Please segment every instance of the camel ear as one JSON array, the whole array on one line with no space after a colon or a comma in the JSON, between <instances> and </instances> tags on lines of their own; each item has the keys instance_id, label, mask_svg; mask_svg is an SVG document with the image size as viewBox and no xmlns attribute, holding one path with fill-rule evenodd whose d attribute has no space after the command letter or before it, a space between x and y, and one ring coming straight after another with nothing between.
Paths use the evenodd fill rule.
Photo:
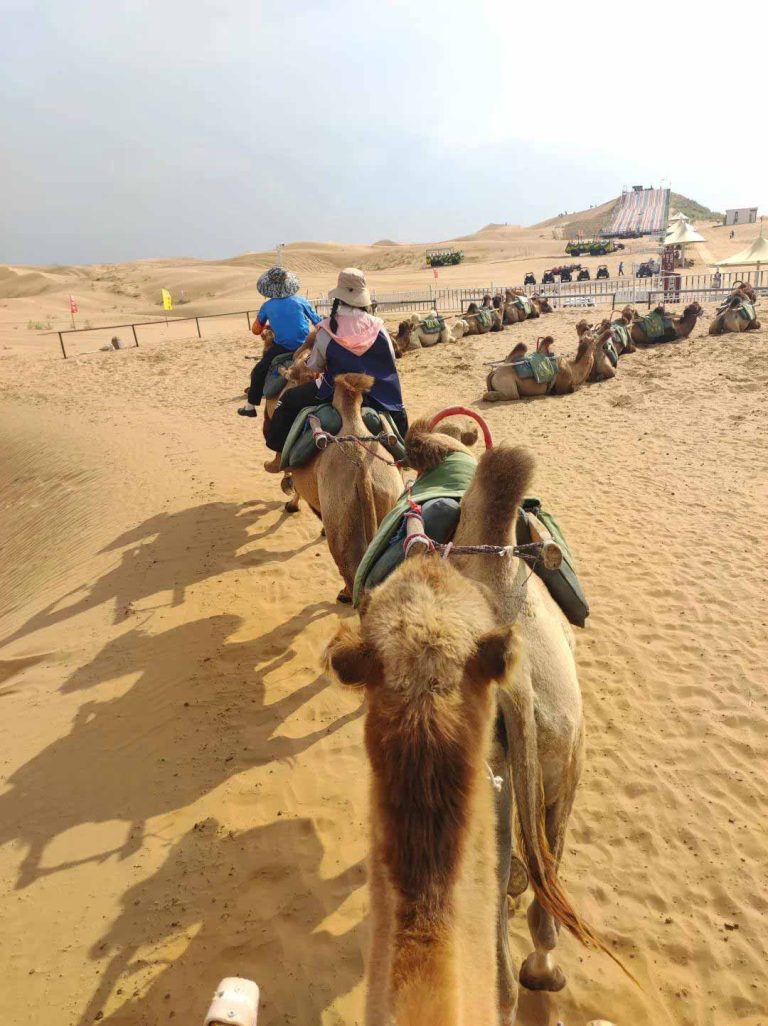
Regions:
<instances>
[{"instance_id":1,"label":"camel ear","mask_svg":"<svg viewBox=\"0 0 768 1026\"><path fill-rule=\"evenodd\" d=\"M493 681L503 681L511 671L517 661L518 655L518 644L516 631L513 625L505 625L483 635L479 640L475 651L467 663L467 675L476 687L485 687Z\"/></svg>"},{"instance_id":2,"label":"camel ear","mask_svg":"<svg viewBox=\"0 0 768 1026\"><path fill-rule=\"evenodd\" d=\"M350 687L372 686L380 682L383 676L380 661L373 647L362 639L358 630L342 624L326 648L323 658L323 663L325 671L336 678L340 684Z\"/></svg>"}]
</instances>

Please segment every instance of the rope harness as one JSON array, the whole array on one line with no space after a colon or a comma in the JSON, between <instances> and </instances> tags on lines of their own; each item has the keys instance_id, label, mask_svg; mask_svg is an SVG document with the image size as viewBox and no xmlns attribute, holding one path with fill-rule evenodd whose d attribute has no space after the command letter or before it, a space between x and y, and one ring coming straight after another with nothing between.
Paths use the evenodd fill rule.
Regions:
<instances>
[{"instance_id":1,"label":"rope harness","mask_svg":"<svg viewBox=\"0 0 768 1026\"><path fill-rule=\"evenodd\" d=\"M383 446L388 444L392 446L396 445L398 440L394 434L383 430L377 435L358 436L354 435L333 435L323 429L316 415L312 414L307 417L316 447L320 451L325 450L330 442L342 445L342 451L351 461L355 462L353 458L347 454L343 447L345 443L357 445L370 455L389 466L399 467L403 465L403 461L389 460L367 447L366 443L377 443Z\"/></svg>"},{"instance_id":2,"label":"rope harness","mask_svg":"<svg viewBox=\"0 0 768 1026\"><path fill-rule=\"evenodd\" d=\"M409 508L404 515L406 522L406 537L403 542L403 547L406 558L414 545L421 545L429 552L439 552L444 560L453 555L494 555L499 557L512 556L520 558L530 566L532 572L537 563L542 562L546 569L557 569L562 563L562 552L559 546L553 541L534 542L520 545L512 544L504 546L490 545L454 545L452 541L444 544L436 542L425 533L422 506L409 498ZM410 521L414 521L414 528L410 528Z\"/></svg>"}]
</instances>

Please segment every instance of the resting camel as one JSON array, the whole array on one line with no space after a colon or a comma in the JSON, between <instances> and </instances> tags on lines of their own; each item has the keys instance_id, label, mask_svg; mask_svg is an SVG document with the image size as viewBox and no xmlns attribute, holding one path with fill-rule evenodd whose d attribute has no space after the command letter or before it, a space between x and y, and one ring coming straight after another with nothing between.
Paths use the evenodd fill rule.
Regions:
<instances>
[{"instance_id":1,"label":"resting camel","mask_svg":"<svg viewBox=\"0 0 768 1026\"><path fill-rule=\"evenodd\" d=\"M725 333L739 333L744 331L760 329L761 324L754 315L755 311L756 295L751 286L738 282L736 289L717 313L709 326L709 335L719 335Z\"/></svg>"},{"instance_id":2,"label":"resting camel","mask_svg":"<svg viewBox=\"0 0 768 1026\"><path fill-rule=\"evenodd\" d=\"M386 449L378 441L361 445L352 443L330 444L303 466L293 468L282 484L284 488L292 486L298 496L304 499L322 521L329 548L345 584L338 596L338 601L350 603L356 570L381 521L393 506L403 491L402 476ZM339 434L367 437L369 432L362 419L361 412L363 396L373 385L373 379L363 374L342 374L335 377L332 403L341 416L342 422Z\"/></svg>"},{"instance_id":3,"label":"resting camel","mask_svg":"<svg viewBox=\"0 0 768 1026\"><path fill-rule=\"evenodd\" d=\"M593 366L588 378L589 382L597 382L610 379L616 376L616 369L610 355L612 349L617 360L618 354L613 343L610 321L597 326L591 325L585 320L581 320L575 327L580 341L594 340L594 359ZM610 326L606 329L602 328L605 323Z\"/></svg>"},{"instance_id":4,"label":"resting camel","mask_svg":"<svg viewBox=\"0 0 768 1026\"><path fill-rule=\"evenodd\" d=\"M504 294L503 302L499 295L493 302L498 303L498 307L503 309L503 324L513 324L527 319L536 318L552 312L552 306L546 298L535 295L531 297L526 297L524 291L507 289ZM528 306L523 301L528 300Z\"/></svg>"},{"instance_id":5,"label":"resting camel","mask_svg":"<svg viewBox=\"0 0 768 1026\"><path fill-rule=\"evenodd\" d=\"M466 330L465 334L469 335L486 333L490 331L501 331L503 327L503 318L501 312L495 308L479 307L477 303L473 302L468 305L466 313L462 314L462 319L466 325Z\"/></svg>"},{"instance_id":6,"label":"resting camel","mask_svg":"<svg viewBox=\"0 0 768 1026\"><path fill-rule=\"evenodd\" d=\"M637 311L627 305L615 320L605 319L598 325L597 332L598 341L608 333L619 356L636 351L637 346L633 343L629 329L633 321L639 317Z\"/></svg>"},{"instance_id":7,"label":"resting camel","mask_svg":"<svg viewBox=\"0 0 768 1026\"><path fill-rule=\"evenodd\" d=\"M368 1023L507 1023L513 1020L518 990L510 964L506 916L497 920L497 975L500 1020L484 1009L474 1017L443 1016L433 1004L413 1008L417 1018L390 1018L394 1009L385 1003L407 981L407 992L429 1002L454 999L463 986L472 987L473 946L453 945L461 931L463 864L452 875L442 872L441 843L455 836L455 827L448 832L446 800L458 801L455 772L424 772L438 752L446 756L437 727L442 698L455 715L455 739L468 762L477 748L465 740L470 724L461 695L478 686L474 660L485 662L485 675L500 680L496 736L501 754L490 748L493 773L502 780L496 808L509 809L509 788L514 792L520 849L534 893L527 919L535 950L523 961L519 981L530 990L560 990L567 980L553 958L560 923L582 942L604 947L575 911L556 875L583 760L583 716L570 627L541 580L509 552L506 556L455 554L449 561L465 580L459 585L446 561L423 556L409 560L364 602L360 632L342 627L328 653L336 674L348 684L366 682L371 715L385 707L390 730L376 717L365 726L374 777L374 853L371 884L375 943L369 968ZM484 453L462 502L454 546L512 546L520 503L534 467L526 451L502 446ZM415 869L425 857L454 897L437 937L427 922L408 932L392 929L393 923L415 925L413 904L426 897L423 887L404 890L390 859ZM408 464L420 471L431 469L462 444L442 434L429 433L428 418L414 424L407 437ZM511 845L502 842L508 821L502 812L497 823L499 897L511 886ZM415 832L409 851L396 824L376 830L381 803L401 814L401 822ZM475 845L478 884L489 895L486 841ZM455 952L455 977L449 985L442 957L435 963L428 954L443 955L442 937ZM396 747L402 726L422 769L416 773ZM488 618L496 629L495 667L487 664ZM510 658L510 624L518 621L519 659ZM488 989L488 918L484 918L484 988ZM422 724L436 726L426 745L415 729ZM467 830L480 829L482 809L464 822ZM410 942L413 957L399 963L400 951ZM394 774L405 784L405 794L399 794ZM425 837L433 843L416 858ZM433 879L428 875L421 880L427 888ZM389 769L390 783L379 775ZM409 713L399 702L411 702Z\"/></svg>"},{"instance_id":8,"label":"resting camel","mask_svg":"<svg viewBox=\"0 0 768 1026\"><path fill-rule=\"evenodd\" d=\"M661 337L649 340L644 327L644 317L633 321L630 327L630 335L633 342L640 345L650 345L658 343L678 341L689 337L699 318L703 315L704 311L698 303L694 302L685 308L681 318L669 317L671 324ZM666 318L666 310L661 304L654 311Z\"/></svg>"},{"instance_id":9,"label":"resting camel","mask_svg":"<svg viewBox=\"0 0 768 1026\"><path fill-rule=\"evenodd\" d=\"M595 353L595 340L589 335L580 340L576 355L573 360L557 356L557 373L552 381L545 383L537 382L534 377L521 377L513 364L523 360L527 352L527 346L520 342L506 358L504 362L491 369L486 380L487 391L483 395L483 401L515 400L522 397L569 394L577 390L588 379L594 365ZM548 336L537 343L537 351L551 356L552 337Z\"/></svg>"},{"instance_id":10,"label":"resting camel","mask_svg":"<svg viewBox=\"0 0 768 1026\"><path fill-rule=\"evenodd\" d=\"M453 340L451 328L446 325L444 319L442 320L443 326L440 330L430 332L426 330L425 318L414 313L409 319L404 321L399 324L397 335L393 341L401 353L415 349L431 347L439 343L446 343ZM428 319L440 320L437 313L434 309L427 315Z\"/></svg>"}]
</instances>

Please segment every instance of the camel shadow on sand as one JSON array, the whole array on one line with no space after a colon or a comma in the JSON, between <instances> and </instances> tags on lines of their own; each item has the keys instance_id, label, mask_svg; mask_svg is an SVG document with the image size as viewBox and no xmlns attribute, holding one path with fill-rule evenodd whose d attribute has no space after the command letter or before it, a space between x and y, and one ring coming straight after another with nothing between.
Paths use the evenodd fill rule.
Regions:
<instances>
[{"instance_id":1,"label":"camel shadow on sand","mask_svg":"<svg viewBox=\"0 0 768 1026\"><path fill-rule=\"evenodd\" d=\"M314 545L315 540L292 550L274 551L264 548L253 549L252 545L278 532L289 515L284 513L263 530L254 534L248 529L265 515L282 509L283 502L254 500L242 504L213 502L172 513L161 513L117 537L101 553L122 551L117 562L93 584L84 584L46 606L0 643L4 645L108 603L114 605L113 623L120 623L133 606L157 595L171 592L170 606L180 606L184 600L187 589L203 581L226 572L286 561Z\"/></svg>"},{"instance_id":2,"label":"camel shadow on sand","mask_svg":"<svg viewBox=\"0 0 768 1026\"><path fill-rule=\"evenodd\" d=\"M201 1023L215 985L225 976L240 975L257 980L263 992L259 1024L274 1026L292 1021L307 1026L321 1026L323 1010L354 987L362 977L362 925L359 921L340 934L322 925L365 880L361 862L332 878L320 876L323 849L310 819L278 821L235 835L221 829L213 818L197 825L170 848L158 873L125 892L117 918L88 954L96 961L110 959L100 974L99 983L78 1024L89 1026L97 1019L110 1026L147 1026L173 1019L181 1023ZM106 1000L121 989L123 1004L112 1014L103 1013ZM182 947L184 952L169 958L168 951Z\"/></svg>"}]
</instances>

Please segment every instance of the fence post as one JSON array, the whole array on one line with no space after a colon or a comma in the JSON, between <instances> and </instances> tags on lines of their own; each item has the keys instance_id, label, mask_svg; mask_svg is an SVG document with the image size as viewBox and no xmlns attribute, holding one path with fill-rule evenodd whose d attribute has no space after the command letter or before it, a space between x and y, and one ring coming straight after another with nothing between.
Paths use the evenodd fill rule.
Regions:
<instances>
[{"instance_id":1,"label":"fence post","mask_svg":"<svg viewBox=\"0 0 768 1026\"><path fill-rule=\"evenodd\" d=\"M196 326L197 328L198 338L201 338L201 331L199 321L199 317L195 317Z\"/></svg>"},{"instance_id":2,"label":"fence post","mask_svg":"<svg viewBox=\"0 0 768 1026\"><path fill-rule=\"evenodd\" d=\"M58 335L64 359L67 359L67 355L63 340L62 332L60 331Z\"/></svg>"},{"instance_id":3,"label":"fence post","mask_svg":"<svg viewBox=\"0 0 768 1026\"><path fill-rule=\"evenodd\" d=\"M139 347L135 324L132 324L131 326L135 342L135 347Z\"/></svg>"},{"instance_id":4,"label":"fence post","mask_svg":"<svg viewBox=\"0 0 768 1026\"><path fill-rule=\"evenodd\" d=\"M249 311L246 311L246 317L248 329L250 330L251 328L250 316Z\"/></svg>"},{"instance_id":5,"label":"fence post","mask_svg":"<svg viewBox=\"0 0 768 1026\"><path fill-rule=\"evenodd\" d=\"M614 292L612 296L612 302L611 306L612 312L614 311L615 307L616 296L616 292Z\"/></svg>"}]
</instances>

